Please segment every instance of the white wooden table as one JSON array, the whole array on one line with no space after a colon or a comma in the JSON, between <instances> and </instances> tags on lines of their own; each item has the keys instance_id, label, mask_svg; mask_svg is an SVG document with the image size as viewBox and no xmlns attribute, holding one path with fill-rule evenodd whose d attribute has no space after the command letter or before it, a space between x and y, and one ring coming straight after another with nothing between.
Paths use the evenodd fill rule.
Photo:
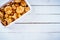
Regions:
<instances>
[{"instance_id":1,"label":"white wooden table","mask_svg":"<svg viewBox=\"0 0 60 40\"><path fill-rule=\"evenodd\" d=\"M12 27L5 28L0 26L0 40L60 40L60 0L28 0L28 1L30 4L32 8L32 12L26 15L18 21L13 25L10 26Z\"/></svg>"}]
</instances>

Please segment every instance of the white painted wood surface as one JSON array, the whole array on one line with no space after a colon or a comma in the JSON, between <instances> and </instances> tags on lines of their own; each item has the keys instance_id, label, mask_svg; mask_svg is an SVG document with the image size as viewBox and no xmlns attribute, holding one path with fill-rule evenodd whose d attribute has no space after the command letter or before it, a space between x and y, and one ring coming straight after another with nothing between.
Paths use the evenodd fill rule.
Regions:
<instances>
[{"instance_id":1,"label":"white painted wood surface","mask_svg":"<svg viewBox=\"0 0 60 40\"><path fill-rule=\"evenodd\" d=\"M60 40L60 0L28 0L28 1L30 4L32 8L32 9L31 13L28 14L24 16L18 21L14 24L7 28L1 27L0 25L0 39L3 40Z\"/></svg>"}]
</instances>

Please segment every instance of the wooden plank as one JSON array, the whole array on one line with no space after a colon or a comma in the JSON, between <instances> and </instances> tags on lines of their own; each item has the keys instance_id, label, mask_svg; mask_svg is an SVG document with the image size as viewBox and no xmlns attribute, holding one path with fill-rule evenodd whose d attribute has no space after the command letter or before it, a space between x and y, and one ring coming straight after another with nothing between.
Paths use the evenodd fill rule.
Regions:
<instances>
[{"instance_id":1,"label":"wooden plank","mask_svg":"<svg viewBox=\"0 0 60 40\"><path fill-rule=\"evenodd\" d=\"M35 0L31 1L33 0L28 0L28 2L32 5L60 5L60 0Z\"/></svg>"},{"instance_id":2,"label":"wooden plank","mask_svg":"<svg viewBox=\"0 0 60 40\"><path fill-rule=\"evenodd\" d=\"M3 40L60 40L60 33L0 33L0 39Z\"/></svg>"},{"instance_id":3,"label":"wooden plank","mask_svg":"<svg viewBox=\"0 0 60 40\"><path fill-rule=\"evenodd\" d=\"M1 24L0 27L0 33L15 33L28 32L34 32L47 33L60 33L60 24L12 24L11 26L6 28L4 26L3 28Z\"/></svg>"},{"instance_id":4,"label":"wooden plank","mask_svg":"<svg viewBox=\"0 0 60 40\"><path fill-rule=\"evenodd\" d=\"M6 28L7 27L2 27L2 25L0 25L0 33L20 33L25 32L23 33L28 32L34 32L38 33L36 32L45 33L60 33L60 24L12 24L11 26Z\"/></svg>"},{"instance_id":5,"label":"wooden plank","mask_svg":"<svg viewBox=\"0 0 60 40\"><path fill-rule=\"evenodd\" d=\"M1 31L0 29L0 32L8 32L9 34L9 32L13 33L17 33L26 32L36 32L45 33L43 32L48 33L60 33L60 24L14 24L12 25L6 29L0 28L3 30ZM9 29L8 30L8 31L5 30Z\"/></svg>"},{"instance_id":6,"label":"wooden plank","mask_svg":"<svg viewBox=\"0 0 60 40\"><path fill-rule=\"evenodd\" d=\"M20 19L15 23L26 22L60 22L60 15L27 15L29 14L22 16L21 19Z\"/></svg>"},{"instance_id":7,"label":"wooden plank","mask_svg":"<svg viewBox=\"0 0 60 40\"><path fill-rule=\"evenodd\" d=\"M34 14L38 15L36 14L40 15L38 14L43 15L60 15L60 6L32 6L32 9L30 14L36 15Z\"/></svg>"}]
</instances>

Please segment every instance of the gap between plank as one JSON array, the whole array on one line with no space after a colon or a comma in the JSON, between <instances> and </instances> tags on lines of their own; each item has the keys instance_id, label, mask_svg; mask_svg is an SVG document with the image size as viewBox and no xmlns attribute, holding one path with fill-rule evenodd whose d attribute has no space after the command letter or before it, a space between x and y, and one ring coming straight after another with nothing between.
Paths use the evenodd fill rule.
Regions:
<instances>
[{"instance_id":1,"label":"gap between plank","mask_svg":"<svg viewBox=\"0 0 60 40\"><path fill-rule=\"evenodd\" d=\"M18 23L14 23L17 24L60 24L60 22L16 22Z\"/></svg>"},{"instance_id":2,"label":"gap between plank","mask_svg":"<svg viewBox=\"0 0 60 40\"><path fill-rule=\"evenodd\" d=\"M1 33L60 33L60 32L0 32Z\"/></svg>"},{"instance_id":3,"label":"gap between plank","mask_svg":"<svg viewBox=\"0 0 60 40\"><path fill-rule=\"evenodd\" d=\"M27 14L30 15L60 15L60 13L36 13L34 14Z\"/></svg>"},{"instance_id":4,"label":"gap between plank","mask_svg":"<svg viewBox=\"0 0 60 40\"><path fill-rule=\"evenodd\" d=\"M33 6L60 6L60 5L30 5Z\"/></svg>"}]
</instances>

